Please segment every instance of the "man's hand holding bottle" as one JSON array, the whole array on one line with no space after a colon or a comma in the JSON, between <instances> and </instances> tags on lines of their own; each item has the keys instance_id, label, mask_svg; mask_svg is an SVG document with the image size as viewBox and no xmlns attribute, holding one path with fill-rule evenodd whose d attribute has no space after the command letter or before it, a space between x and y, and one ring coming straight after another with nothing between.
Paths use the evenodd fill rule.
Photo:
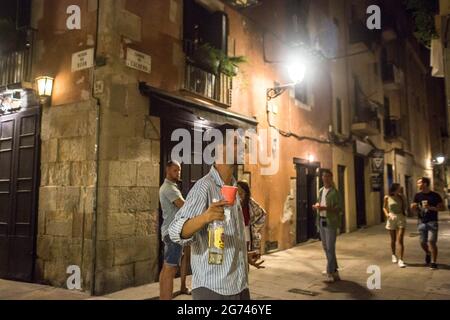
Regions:
<instances>
[{"instance_id":1,"label":"man's hand holding bottle","mask_svg":"<svg viewBox=\"0 0 450 320\"><path fill-rule=\"evenodd\" d=\"M204 214L205 222L206 225L215 221L224 221L225 219L224 211L224 207L229 205L230 204L226 201L222 200L223 201L213 202Z\"/></svg>"}]
</instances>

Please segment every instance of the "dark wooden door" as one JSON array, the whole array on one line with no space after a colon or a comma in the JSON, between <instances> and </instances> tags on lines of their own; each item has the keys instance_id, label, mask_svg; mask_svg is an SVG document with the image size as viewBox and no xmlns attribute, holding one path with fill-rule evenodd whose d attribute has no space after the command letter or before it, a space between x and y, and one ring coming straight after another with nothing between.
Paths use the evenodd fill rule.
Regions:
<instances>
[{"instance_id":1,"label":"dark wooden door","mask_svg":"<svg viewBox=\"0 0 450 320\"><path fill-rule=\"evenodd\" d=\"M190 132L191 138L191 164L185 163L181 163L182 172L181 173L181 180L179 183L179 188L184 198L186 199L188 194L196 182L208 173L211 167L203 163L201 164L195 164L194 161L195 157L201 157L204 149L205 145L200 141L196 141L193 139L195 132L202 134L212 126L209 122L203 121L202 123L196 122L194 117L190 114L182 112L178 112L176 115L170 116L163 116L161 119L161 162L160 169L161 185L164 181L165 177L165 168L168 161L172 160L172 150L180 141L172 141L172 133L178 129L184 129ZM161 269L163 267L164 248L162 245L160 248L159 263ZM162 213L160 209L160 215L159 220L161 226L162 223ZM196 150L202 149L202 154L196 153ZM198 143L202 144L201 148L195 148Z\"/></svg>"},{"instance_id":2,"label":"dark wooden door","mask_svg":"<svg viewBox=\"0 0 450 320\"><path fill-rule=\"evenodd\" d=\"M297 222L296 220L297 226L296 225L297 231L297 243L301 243L308 240L308 209L307 207L308 203L307 180L308 171L307 167L301 165L297 165Z\"/></svg>"},{"instance_id":3,"label":"dark wooden door","mask_svg":"<svg viewBox=\"0 0 450 320\"><path fill-rule=\"evenodd\" d=\"M307 207L308 229L307 233L308 235L308 239L313 239L317 237L317 232L315 215L314 211L312 207L316 202L317 198L317 177L315 168L308 168L307 182L308 198Z\"/></svg>"},{"instance_id":4,"label":"dark wooden door","mask_svg":"<svg viewBox=\"0 0 450 320\"><path fill-rule=\"evenodd\" d=\"M296 164L297 176L297 228L296 233L297 243L302 243L317 237L317 232L315 224L315 215L312 207L315 203L317 196L317 167L301 164Z\"/></svg>"},{"instance_id":5,"label":"dark wooden door","mask_svg":"<svg viewBox=\"0 0 450 320\"><path fill-rule=\"evenodd\" d=\"M360 227L366 226L367 222L366 221L366 212L365 189L365 159L359 156L355 156L355 186L356 190L357 222L357 226Z\"/></svg>"},{"instance_id":6,"label":"dark wooden door","mask_svg":"<svg viewBox=\"0 0 450 320\"><path fill-rule=\"evenodd\" d=\"M192 139L191 144L191 156L190 154L191 163L182 163L181 180L179 184L180 189L184 197L186 198L189 192L197 181L207 174L211 168L202 161L203 152L205 145L200 141L196 141ZM165 177L165 165L171 158L172 149L180 142L170 140L173 132L178 129L185 129L189 131L192 138L193 138L196 130L198 134L203 134L210 126L196 126L192 123L180 121L168 121L162 120L162 133L161 158L162 163L161 166L161 185ZM200 164L195 164L195 156L202 160ZM195 145L199 143L201 144L200 149Z\"/></svg>"},{"instance_id":7,"label":"dark wooden door","mask_svg":"<svg viewBox=\"0 0 450 320\"><path fill-rule=\"evenodd\" d=\"M39 108L36 107L16 114L0 117L0 277L15 280L28 281L32 280L35 256L38 188L39 170L38 166L39 152L39 139L40 117Z\"/></svg>"},{"instance_id":8,"label":"dark wooden door","mask_svg":"<svg viewBox=\"0 0 450 320\"><path fill-rule=\"evenodd\" d=\"M346 211L345 202L346 194L345 183L346 167L344 166L339 165L338 168L338 189L342 198L343 212L343 214L341 222L341 233L345 233L346 231Z\"/></svg>"}]
</instances>

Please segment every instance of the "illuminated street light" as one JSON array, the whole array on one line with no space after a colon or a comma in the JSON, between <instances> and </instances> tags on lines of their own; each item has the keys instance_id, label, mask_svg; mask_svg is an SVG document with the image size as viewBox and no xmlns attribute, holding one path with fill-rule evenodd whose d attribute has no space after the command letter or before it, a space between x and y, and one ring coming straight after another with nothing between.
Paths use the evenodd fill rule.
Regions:
<instances>
[{"instance_id":1,"label":"illuminated street light","mask_svg":"<svg viewBox=\"0 0 450 320\"><path fill-rule=\"evenodd\" d=\"M437 158L436 156L436 161L438 165L440 165L444 164L444 163L446 159L444 156L438 156Z\"/></svg>"},{"instance_id":2,"label":"illuminated street light","mask_svg":"<svg viewBox=\"0 0 450 320\"><path fill-rule=\"evenodd\" d=\"M46 76L41 76L43 77L38 77L36 80L38 92L39 97L44 98L49 98L52 96L54 79L50 77Z\"/></svg>"},{"instance_id":3,"label":"illuminated street light","mask_svg":"<svg viewBox=\"0 0 450 320\"><path fill-rule=\"evenodd\" d=\"M291 64L287 67L289 76L292 81L294 84L298 84L302 82L304 80L306 71L306 68L303 62L297 62Z\"/></svg>"},{"instance_id":4,"label":"illuminated street light","mask_svg":"<svg viewBox=\"0 0 450 320\"><path fill-rule=\"evenodd\" d=\"M46 105L51 103L51 100L53 92L54 82L54 78L47 76L43 76L36 78L36 80L37 92L42 104Z\"/></svg>"},{"instance_id":5,"label":"illuminated street light","mask_svg":"<svg viewBox=\"0 0 450 320\"><path fill-rule=\"evenodd\" d=\"M300 83L304 81L305 76L306 72L306 67L304 62L298 61L294 61L296 62L289 63L286 67L289 76L292 82L284 85L277 86L273 88L269 88L267 91L267 101L270 101L278 97L284 93L288 88L293 87Z\"/></svg>"}]
</instances>

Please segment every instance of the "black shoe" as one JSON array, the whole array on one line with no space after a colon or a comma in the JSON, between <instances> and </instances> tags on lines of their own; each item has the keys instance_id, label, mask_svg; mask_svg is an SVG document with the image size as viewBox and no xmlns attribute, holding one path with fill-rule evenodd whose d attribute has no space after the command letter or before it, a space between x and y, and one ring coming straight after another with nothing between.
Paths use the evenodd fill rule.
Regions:
<instances>
[{"instance_id":1,"label":"black shoe","mask_svg":"<svg viewBox=\"0 0 450 320\"><path fill-rule=\"evenodd\" d=\"M429 254L427 254L425 259L426 265L430 265L431 261L431 255Z\"/></svg>"},{"instance_id":2,"label":"black shoe","mask_svg":"<svg viewBox=\"0 0 450 320\"><path fill-rule=\"evenodd\" d=\"M438 269L438 265L435 263L431 263L430 268L430 269L434 270Z\"/></svg>"}]
</instances>

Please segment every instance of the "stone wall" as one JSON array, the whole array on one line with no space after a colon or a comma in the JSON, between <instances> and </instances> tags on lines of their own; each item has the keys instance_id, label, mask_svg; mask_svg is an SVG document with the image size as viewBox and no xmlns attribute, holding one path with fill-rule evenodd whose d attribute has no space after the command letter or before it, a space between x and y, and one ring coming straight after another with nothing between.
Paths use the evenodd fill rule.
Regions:
<instances>
[{"instance_id":1,"label":"stone wall","mask_svg":"<svg viewBox=\"0 0 450 320\"><path fill-rule=\"evenodd\" d=\"M44 109L42 117L41 176L39 204L37 248L36 279L40 282L48 283L52 285L65 287L67 276L66 271L68 266L75 265L80 267L82 272L83 287L86 291L89 287L92 241L92 216L94 208L96 170L95 153L95 136L96 132L95 119L95 104L89 101L69 105L48 107Z\"/></svg>"},{"instance_id":2,"label":"stone wall","mask_svg":"<svg viewBox=\"0 0 450 320\"><path fill-rule=\"evenodd\" d=\"M108 64L96 71L95 80L104 82L104 92L98 95L101 106L99 184L96 254L95 289L97 295L117 291L128 287L141 285L156 281L159 274L159 216L160 152L160 120L149 116L149 99L141 95L138 89L138 82L143 73L126 67L123 52L125 37L130 40L140 38L140 19L129 20L126 24L121 17L127 13L123 1L104 1L101 8L101 22L99 40L99 51L107 58Z\"/></svg>"},{"instance_id":3,"label":"stone wall","mask_svg":"<svg viewBox=\"0 0 450 320\"><path fill-rule=\"evenodd\" d=\"M156 281L158 277L159 248L158 231L158 220L160 169L160 129L159 118L148 117L149 107L148 99L140 96L136 82L130 84L113 82L102 113L101 141L100 146L99 197L99 206L97 228L97 249L96 292L100 293L113 292L127 287L140 285ZM131 108L126 111L125 97L134 100ZM117 95L117 91L125 94Z\"/></svg>"}]
</instances>

